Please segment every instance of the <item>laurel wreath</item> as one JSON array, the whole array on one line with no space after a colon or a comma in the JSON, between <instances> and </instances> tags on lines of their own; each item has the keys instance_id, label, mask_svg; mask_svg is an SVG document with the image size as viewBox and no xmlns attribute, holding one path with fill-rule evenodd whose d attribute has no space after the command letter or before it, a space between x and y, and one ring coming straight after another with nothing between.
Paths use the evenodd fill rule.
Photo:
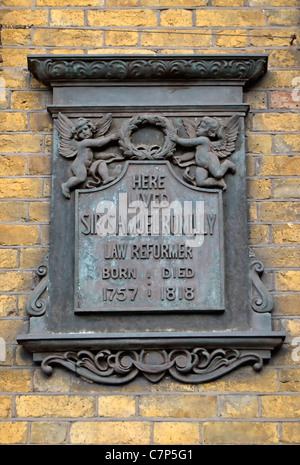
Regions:
<instances>
[{"instance_id":1,"label":"laurel wreath","mask_svg":"<svg viewBox=\"0 0 300 465\"><path fill-rule=\"evenodd\" d=\"M156 116L148 115L138 115L133 117L128 121L125 122L122 127L120 133L119 146L125 157L136 159L163 159L171 156L174 154L176 143L171 140L172 135L176 134L176 130L169 120L162 116L154 115ZM135 147L132 142L131 138L134 131L146 124L153 125L159 127L165 135L164 143L162 147L155 145L151 147Z\"/></svg>"}]
</instances>

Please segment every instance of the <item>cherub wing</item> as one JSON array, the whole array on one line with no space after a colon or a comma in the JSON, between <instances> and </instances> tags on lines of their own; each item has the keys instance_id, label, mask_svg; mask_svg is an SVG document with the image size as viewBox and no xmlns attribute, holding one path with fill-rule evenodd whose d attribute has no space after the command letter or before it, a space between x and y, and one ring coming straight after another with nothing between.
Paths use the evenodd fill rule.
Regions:
<instances>
[{"instance_id":1,"label":"cherub wing","mask_svg":"<svg viewBox=\"0 0 300 465\"><path fill-rule=\"evenodd\" d=\"M182 119L182 122L187 134L190 138L197 138L196 131L199 124L199 123L188 119Z\"/></svg>"},{"instance_id":2,"label":"cherub wing","mask_svg":"<svg viewBox=\"0 0 300 465\"><path fill-rule=\"evenodd\" d=\"M109 114L104 115L101 119L96 122L95 125L97 129L96 133L94 135L95 138L100 137L106 133L110 128L112 121L112 114L108 113Z\"/></svg>"},{"instance_id":3,"label":"cherub wing","mask_svg":"<svg viewBox=\"0 0 300 465\"><path fill-rule=\"evenodd\" d=\"M59 112L58 116L57 125L59 133L59 152L63 157L68 158L74 158L77 154L77 147L72 131L73 125L71 121L66 116Z\"/></svg>"},{"instance_id":4,"label":"cherub wing","mask_svg":"<svg viewBox=\"0 0 300 465\"><path fill-rule=\"evenodd\" d=\"M238 134L239 126L239 115L234 115L229 118L225 120L225 121L221 126L218 132L218 136L219 140L211 142L210 147L210 151L215 154L220 158L224 158L234 152L235 148L235 142Z\"/></svg>"}]
</instances>

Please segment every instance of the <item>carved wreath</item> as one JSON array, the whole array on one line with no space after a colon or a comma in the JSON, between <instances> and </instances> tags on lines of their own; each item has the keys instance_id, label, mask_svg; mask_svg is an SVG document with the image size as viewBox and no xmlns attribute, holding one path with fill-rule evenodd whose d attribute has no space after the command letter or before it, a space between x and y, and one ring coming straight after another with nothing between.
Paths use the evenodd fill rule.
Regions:
<instances>
[{"instance_id":1,"label":"carved wreath","mask_svg":"<svg viewBox=\"0 0 300 465\"><path fill-rule=\"evenodd\" d=\"M171 140L171 136L175 134L176 130L169 120L163 116L155 115L137 115L132 118L121 127L119 145L124 156L135 159L151 159L149 160L158 159L163 159L171 156L174 154L176 143ZM142 126L148 124L157 126L161 129L165 136L163 147L156 145L149 146L145 144L143 146L135 147L132 142L132 135L134 131L139 129Z\"/></svg>"}]
</instances>

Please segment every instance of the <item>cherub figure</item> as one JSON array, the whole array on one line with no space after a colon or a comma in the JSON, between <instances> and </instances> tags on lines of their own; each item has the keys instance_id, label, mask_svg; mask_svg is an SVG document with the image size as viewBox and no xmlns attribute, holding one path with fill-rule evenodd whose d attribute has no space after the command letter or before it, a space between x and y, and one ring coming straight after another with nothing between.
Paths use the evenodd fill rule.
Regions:
<instances>
[{"instance_id":1,"label":"cherub figure","mask_svg":"<svg viewBox=\"0 0 300 465\"><path fill-rule=\"evenodd\" d=\"M96 150L119 138L118 134L113 133L104 137L102 136L109 130L112 119L112 115L108 114L104 116L95 124L84 118L78 118L75 125L63 114L59 113L58 118L58 127L60 139L59 151L62 156L66 158L71 158L76 157L71 166L73 175L66 182L62 184L62 193L66 198L70 198L70 191L85 181L93 164L97 169L97 173L102 180L103 185L115 180L115 176L110 176L107 164L119 158L118 156L111 153L102 153L94 154L93 150ZM95 175L95 169L92 169L92 174ZM93 163L94 158L99 161Z\"/></svg>"},{"instance_id":2,"label":"cherub figure","mask_svg":"<svg viewBox=\"0 0 300 465\"><path fill-rule=\"evenodd\" d=\"M235 150L235 142L238 132L238 116L234 115L228 119L221 125L219 121L215 118L206 116L201 119L200 123L183 120L184 127L191 139L180 138L175 134L171 136L172 140L185 147L196 147L196 153L187 153L183 155L178 155L173 157L175 163L182 167L187 167L183 176L186 181L200 187L221 187L224 191L227 187L223 178L229 169L234 174L237 168L234 163L227 159L222 161L219 160L228 156ZM195 177L191 177L189 173L189 165L196 165L195 173Z\"/></svg>"}]
</instances>

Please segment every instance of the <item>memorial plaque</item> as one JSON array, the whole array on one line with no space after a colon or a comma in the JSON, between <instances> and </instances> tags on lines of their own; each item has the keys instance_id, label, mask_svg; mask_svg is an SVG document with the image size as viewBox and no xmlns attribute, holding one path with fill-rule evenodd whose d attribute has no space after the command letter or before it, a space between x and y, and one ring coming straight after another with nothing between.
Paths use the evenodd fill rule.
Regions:
<instances>
[{"instance_id":1,"label":"memorial plaque","mask_svg":"<svg viewBox=\"0 0 300 465\"><path fill-rule=\"evenodd\" d=\"M139 376L144 376L152 382L158 382L164 376L170 376L180 382L199 383L215 379L245 364L250 364L258 371L284 339L284 333L272 331L273 298L264 285L262 262L253 254L248 242L244 119L249 108L243 101L243 89L267 71L267 55L209 56L53 56L41 55L28 57L29 69L38 80L53 88L53 102L48 108L54 122L50 252L37 270L38 284L28 299L29 333L18 336L18 342L31 352L45 374L50 374L56 364L92 382L108 384L124 384Z\"/></svg>"},{"instance_id":2,"label":"memorial plaque","mask_svg":"<svg viewBox=\"0 0 300 465\"><path fill-rule=\"evenodd\" d=\"M166 312L170 311L199 312L221 311L225 310L224 291L224 281L222 211L221 193L217 191L200 191L188 185L177 177L168 162L156 161L144 162L128 162L119 178L110 185L91 192L78 190L76 200L77 219L76 223L75 260L76 281L75 312Z\"/></svg>"}]
</instances>

